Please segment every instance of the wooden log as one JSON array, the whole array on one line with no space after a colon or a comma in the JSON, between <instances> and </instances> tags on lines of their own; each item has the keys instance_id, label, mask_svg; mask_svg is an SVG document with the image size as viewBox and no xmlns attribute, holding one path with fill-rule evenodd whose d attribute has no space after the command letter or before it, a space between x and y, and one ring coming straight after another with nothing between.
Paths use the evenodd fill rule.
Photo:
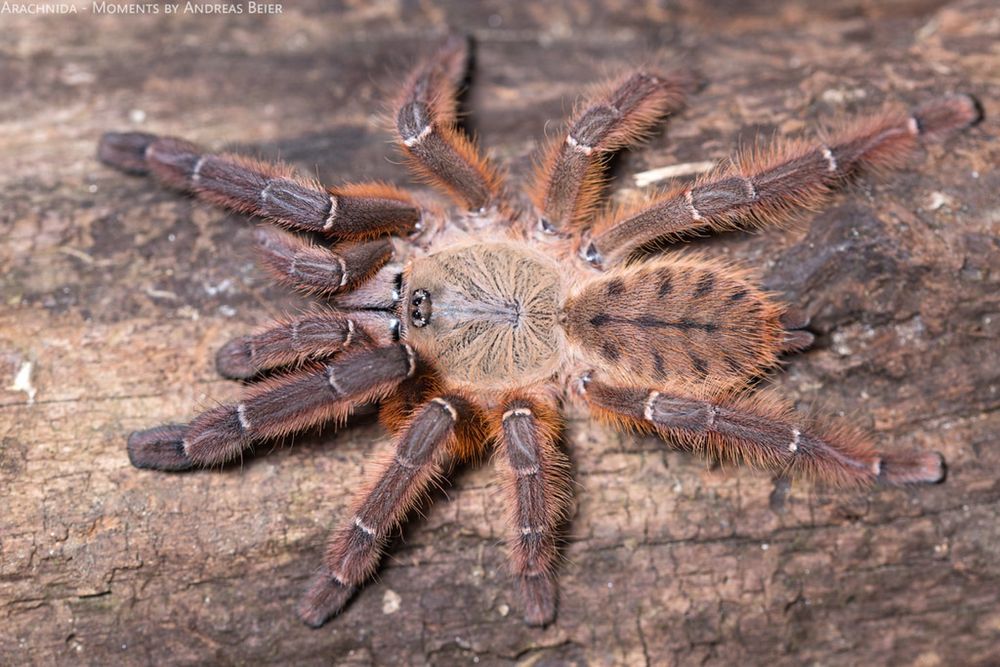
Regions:
<instances>
[{"instance_id":1,"label":"wooden log","mask_svg":"<svg viewBox=\"0 0 1000 667\"><path fill-rule=\"evenodd\" d=\"M286 2L282 15L132 15L2 16L5 39L0 48L0 412L0 664L457 664L991 664L1000 638L1000 442L1000 243L996 228L1000 154L998 24L989 0L797 3L713 6L596 1L508 6L458 2L298 8ZM372 456L390 444L371 417L297 439L221 471L170 475L132 469L124 451L128 431L186 418L234 395L239 387L216 378L213 357L219 345L304 302L270 283L251 257L253 224L97 163L97 137L111 129L181 135L216 150L238 141L263 158L282 158L329 184L376 179L411 184L375 115L404 71L447 24L474 35L478 48L466 123L518 179L530 171L532 148L597 73L664 51L670 65L685 57L710 83L647 147L615 160L613 184L634 197L633 173L726 156L740 137L793 133L842 112L863 111L891 98L914 104L952 90L976 94L986 106L986 122L943 146L931 146L913 170L883 183L867 180L792 231L725 235L693 246L761 268L768 286L812 314L819 346L792 360L772 384L793 399L845 413L875 431L886 447L939 449L949 461L949 479L937 487L848 493L787 486L750 471L713 470L651 438L618 434L571 413L566 440L578 487L565 550L558 621L544 630L524 627L506 568L498 485L489 466L456 470L449 490L395 542L379 576L337 620L316 631L299 624L293 608Z\"/></svg>"}]
</instances>

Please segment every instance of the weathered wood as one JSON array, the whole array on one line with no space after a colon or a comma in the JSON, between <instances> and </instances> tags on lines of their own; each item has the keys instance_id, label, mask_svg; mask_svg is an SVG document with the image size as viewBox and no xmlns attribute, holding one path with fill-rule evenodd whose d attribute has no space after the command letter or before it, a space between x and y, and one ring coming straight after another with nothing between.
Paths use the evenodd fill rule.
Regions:
<instances>
[{"instance_id":1,"label":"weathered wood","mask_svg":"<svg viewBox=\"0 0 1000 667\"><path fill-rule=\"evenodd\" d=\"M1000 391L1000 239L997 234L1000 149L1000 21L990 0L798 3L755 8L736 3L710 7L596 0L563 4L355 3L334 10L286 4L282 16L0 16L0 290L0 664L332 663L477 664L990 664L1000 643ZM128 431L190 416L238 391L215 375L212 358L220 344L303 302L271 284L251 259L252 224L97 164L96 139L105 130L140 130L182 136L214 149L239 141L266 158L282 157L332 185L351 179L408 180L375 116L397 77L448 24L474 35L479 47L467 123L518 178L528 172L532 147L596 72L665 50L694 64L710 83L649 147L616 160L616 184L631 187L631 175L651 168L724 156L739 136L795 132L820 119L898 98L912 104L957 89L982 99L988 119L883 185L868 180L795 231L729 235L694 245L762 268L768 286L813 314L820 345L790 362L774 384L792 398L856 415L888 446L940 449L950 462L948 482L936 487L855 494L782 487L753 472L714 471L652 439L617 434L573 415L567 439L579 488L567 542L558 622L542 631L523 626L505 564L498 488L489 467L458 470L425 519L411 522L380 574L339 619L317 631L299 624L292 611L370 456L389 444L369 417L304 439L220 472L167 475L132 469L123 447Z\"/></svg>"}]
</instances>

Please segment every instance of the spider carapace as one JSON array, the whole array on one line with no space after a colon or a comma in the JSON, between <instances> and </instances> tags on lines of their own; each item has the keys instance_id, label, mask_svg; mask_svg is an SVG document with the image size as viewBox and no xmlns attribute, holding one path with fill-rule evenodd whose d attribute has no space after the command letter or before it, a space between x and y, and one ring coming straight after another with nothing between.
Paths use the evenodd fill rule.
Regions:
<instances>
[{"instance_id":1,"label":"spider carapace","mask_svg":"<svg viewBox=\"0 0 1000 667\"><path fill-rule=\"evenodd\" d=\"M784 353L806 349L812 341L806 316L759 288L752 272L705 255L649 253L652 244L708 231L778 225L820 205L861 173L904 167L924 140L941 139L976 122L981 114L974 98L959 94L930 99L909 112L887 107L860 119L844 121L814 140L783 141L741 153L695 181L653 194L638 205L599 211L605 164L612 153L637 142L693 91L689 74L642 69L624 73L593 92L541 154L523 201L457 125L455 99L467 65L467 40L451 38L412 71L396 100L392 131L411 168L457 205L456 212L383 183L354 183L326 189L287 168L231 154L206 152L188 141L142 133L107 133L98 147L101 160L128 172L149 175L210 202L264 219L258 238L263 263L279 281L322 298L323 306L226 343L216 357L221 374L250 384L240 401L208 410L189 422L133 433L128 440L129 459L139 468L179 470L231 461L256 444L347 416L356 405L376 403L395 445L370 465L369 476L332 540L297 610L304 621L316 627L338 612L375 571L393 531L449 463L494 449L508 516L511 565L526 622L542 626L555 618L557 547L570 489L558 415L565 401L576 400L613 425L655 432L668 442L715 459L744 462L779 475L844 486L939 482L944 476L943 458L932 452L880 452L867 435L845 425L801 414L758 384ZM279 230L278 226L312 234L318 244Z\"/></svg>"},{"instance_id":2,"label":"spider carapace","mask_svg":"<svg viewBox=\"0 0 1000 667\"><path fill-rule=\"evenodd\" d=\"M414 260L404 275L405 294L402 302L410 305L403 334L421 356L435 360L435 366L446 382L460 384L472 391L489 388L500 389L511 385L528 386L544 381L558 371L564 345L559 316L564 298L565 287L556 261L524 243L470 241L449 246L436 253Z\"/></svg>"}]
</instances>

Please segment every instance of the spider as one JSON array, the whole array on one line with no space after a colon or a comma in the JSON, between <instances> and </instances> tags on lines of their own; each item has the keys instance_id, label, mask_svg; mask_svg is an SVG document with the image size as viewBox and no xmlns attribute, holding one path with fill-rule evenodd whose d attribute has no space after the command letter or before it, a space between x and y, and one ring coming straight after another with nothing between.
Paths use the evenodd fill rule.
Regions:
<instances>
[{"instance_id":1,"label":"spider","mask_svg":"<svg viewBox=\"0 0 1000 667\"><path fill-rule=\"evenodd\" d=\"M561 442L560 409L574 400L613 425L648 432L712 460L743 462L773 473L842 487L940 482L946 469L940 454L883 452L855 428L805 416L756 384L787 353L807 349L813 340L806 317L758 287L752 272L706 256L651 252L655 243L709 231L774 226L816 208L861 173L903 167L923 140L942 137L975 123L981 115L977 101L963 94L934 99L909 112L888 109L845 123L816 140L778 141L768 148L745 151L694 182L658 193L638 205L601 210L605 168L611 154L639 141L694 90L694 77L681 71L635 70L610 81L579 106L562 133L543 148L526 197L515 196L502 175L457 126L456 97L467 69L469 40L450 36L411 72L393 106L394 137L413 170L460 207L453 212L383 183L356 183L327 189L282 167L231 154L207 152L184 140L141 133L108 133L100 140L99 159L126 172L145 174L215 204L275 223L257 230L262 261L278 281L323 298L323 306L227 343L216 355L220 374L250 383L241 401L207 410L185 425L166 425L131 434L126 449L134 467L173 471L223 464L258 443L345 417L359 404L379 403L381 420L394 436L394 447L374 463L296 610L303 621L316 628L338 613L375 572L389 537L450 462L470 460L492 449L505 493L511 566L526 624L542 626L556 618L559 533L566 517L570 483ZM312 233L312 242L278 228Z\"/></svg>"}]
</instances>

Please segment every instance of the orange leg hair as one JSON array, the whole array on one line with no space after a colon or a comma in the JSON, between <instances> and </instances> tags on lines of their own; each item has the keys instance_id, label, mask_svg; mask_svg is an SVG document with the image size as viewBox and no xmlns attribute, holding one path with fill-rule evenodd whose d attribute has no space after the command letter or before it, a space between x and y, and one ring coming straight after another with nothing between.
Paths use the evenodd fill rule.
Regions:
<instances>
[{"instance_id":1,"label":"orange leg hair","mask_svg":"<svg viewBox=\"0 0 1000 667\"><path fill-rule=\"evenodd\" d=\"M656 432L666 439L715 460L745 463L764 470L836 486L867 486L877 482L889 484L936 483L944 478L943 458L934 452L886 453L875 450L867 436L851 428L807 419L792 410L784 401L769 395L702 399L667 390L620 387L586 379L582 381L584 397L596 415L617 425Z\"/></svg>"},{"instance_id":2,"label":"orange leg hair","mask_svg":"<svg viewBox=\"0 0 1000 667\"><path fill-rule=\"evenodd\" d=\"M481 210L498 203L502 193L501 180L495 169L478 151L477 147L456 125L456 99L459 85L464 74L468 58L468 41L463 38L453 37L448 39L434 55L425 61L411 74L395 107L394 123L398 143L409 159L410 165L417 174L440 188L458 203L470 210Z\"/></svg>"},{"instance_id":3,"label":"orange leg hair","mask_svg":"<svg viewBox=\"0 0 1000 667\"><path fill-rule=\"evenodd\" d=\"M643 245L664 237L674 237L693 232L781 224L805 209L815 209L822 205L836 189L866 170L878 172L903 166L912 157L920 139L932 139L969 126L980 118L979 106L974 99L963 94L932 100L909 114L891 111L847 124L820 142L782 141L765 150L746 152L689 187L681 187L656 197L643 206L621 210L595 224L589 243L585 241L580 254L594 266L611 266L623 262Z\"/></svg>"},{"instance_id":4,"label":"orange leg hair","mask_svg":"<svg viewBox=\"0 0 1000 667\"><path fill-rule=\"evenodd\" d=\"M566 133L548 144L536 172L531 192L542 226L546 231L569 230L588 221L593 213L604 185L603 180L606 162L614 152L642 139L662 117L680 108L688 91L694 86L692 76L678 72L662 74L640 70L604 85L601 91L585 104L568 125Z\"/></svg>"}]
</instances>

